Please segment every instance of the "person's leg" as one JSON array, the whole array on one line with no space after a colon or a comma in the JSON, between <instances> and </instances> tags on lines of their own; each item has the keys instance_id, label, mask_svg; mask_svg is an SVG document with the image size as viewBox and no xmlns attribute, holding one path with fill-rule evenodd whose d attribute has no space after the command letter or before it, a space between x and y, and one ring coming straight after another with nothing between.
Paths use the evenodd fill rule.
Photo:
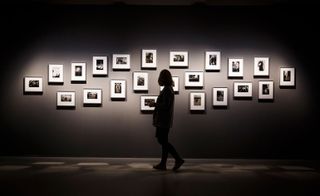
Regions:
<instances>
[{"instance_id":1,"label":"person's leg","mask_svg":"<svg viewBox=\"0 0 320 196\"><path fill-rule=\"evenodd\" d=\"M163 129L158 127L156 131L156 135L158 143L161 145L162 149L162 153L161 160L159 164L154 166L155 169L164 170L166 170L166 164L168 156L168 144L167 146L168 140L168 134L166 129Z\"/></svg>"}]
</instances>

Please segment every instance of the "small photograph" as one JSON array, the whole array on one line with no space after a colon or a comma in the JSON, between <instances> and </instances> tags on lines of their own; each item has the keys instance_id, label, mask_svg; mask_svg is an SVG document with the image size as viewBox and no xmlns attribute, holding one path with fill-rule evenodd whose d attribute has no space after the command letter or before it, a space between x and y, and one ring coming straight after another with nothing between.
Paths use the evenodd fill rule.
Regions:
<instances>
[{"instance_id":1,"label":"small photograph","mask_svg":"<svg viewBox=\"0 0 320 196\"><path fill-rule=\"evenodd\" d=\"M190 74L189 77L189 82L199 82L200 80L200 75L196 74Z\"/></svg>"},{"instance_id":2,"label":"small photograph","mask_svg":"<svg viewBox=\"0 0 320 196\"><path fill-rule=\"evenodd\" d=\"M111 99L125 99L126 97L126 80L111 80L110 83L111 81L110 88L111 86L110 91L110 95Z\"/></svg>"},{"instance_id":3,"label":"small photograph","mask_svg":"<svg viewBox=\"0 0 320 196\"><path fill-rule=\"evenodd\" d=\"M40 85L40 81L38 80L29 80L29 87L34 87L32 88L36 87L39 87Z\"/></svg>"},{"instance_id":4,"label":"small photograph","mask_svg":"<svg viewBox=\"0 0 320 196\"><path fill-rule=\"evenodd\" d=\"M137 72L133 72L133 90L136 91L148 91L148 73L146 72L141 72L135 71Z\"/></svg>"},{"instance_id":5,"label":"small photograph","mask_svg":"<svg viewBox=\"0 0 320 196\"><path fill-rule=\"evenodd\" d=\"M77 106L75 104L75 92L73 91L58 91L57 94L57 107L73 107Z\"/></svg>"},{"instance_id":6,"label":"small photograph","mask_svg":"<svg viewBox=\"0 0 320 196\"><path fill-rule=\"evenodd\" d=\"M195 88L203 87L204 81L203 75L203 71L186 71L185 74L185 87L197 87Z\"/></svg>"},{"instance_id":7,"label":"small photograph","mask_svg":"<svg viewBox=\"0 0 320 196\"><path fill-rule=\"evenodd\" d=\"M157 96L155 95L142 95L140 99L140 110L143 111L153 111L155 109L155 105L153 104L155 104L157 100Z\"/></svg>"},{"instance_id":8,"label":"small photograph","mask_svg":"<svg viewBox=\"0 0 320 196\"><path fill-rule=\"evenodd\" d=\"M174 52L170 52L170 67L188 67L188 52L186 51L172 51Z\"/></svg>"},{"instance_id":9,"label":"small photograph","mask_svg":"<svg viewBox=\"0 0 320 196\"><path fill-rule=\"evenodd\" d=\"M118 70L116 69L120 70L123 69L121 70L126 70L130 69L130 55L128 54L113 54L113 63L112 68Z\"/></svg>"},{"instance_id":10,"label":"small photograph","mask_svg":"<svg viewBox=\"0 0 320 196\"><path fill-rule=\"evenodd\" d=\"M102 104L102 89L99 89L91 88L89 89L84 89L83 92L83 104L98 104L98 105Z\"/></svg>"},{"instance_id":11,"label":"small photograph","mask_svg":"<svg viewBox=\"0 0 320 196\"><path fill-rule=\"evenodd\" d=\"M259 94L258 98L261 99L267 99L272 100L274 96L274 82L272 81L259 81Z\"/></svg>"},{"instance_id":12,"label":"small photograph","mask_svg":"<svg viewBox=\"0 0 320 196\"><path fill-rule=\"evenodd\" d=\"M252 83L250 82L234 82L234 97L252 97Z\"/></svg>"},{"instance_id":13,"label":"small photograph","mask_svg":"<svg viewBox=\"0 0 320 196\"><path fill-rule=\"evenodd\" d=\"M281 67L280 70L280 86L287 87L294 87L295 85L295 68L285 67Z\"/></svg>"},{"instance_id":14,"label":"small photograph","mask_svg":"<svg viewBox=\"0 0 320 196\"><path fill-rule=\"evenodd\" d=\"M190 110L193 111L204 111L205 109L205 92L191 92L190 95Z\"/></svg>"},{"instance_id":15,"label":"small photograph","mask_svg":"<svg viewBox=\"0 0 320 196\"><path fill-rule=\"evenodd\" d=\"M206 51L205 54L205 70L208 71L219 71L221 67L221 55L220 51Z\"/></svg>"},{"instance_id":16,"label":"small photograph","mask_svg":"<svg viewBox=\"0 0 320 196\"><path fill-rule=\"evenodd\" d=\"M214 87L213 90L213 106L227 106L228 104L228 88L226 87Z\"/></svg>"},{"instance_id":17,"label":"small photograph","mask_svg":"<svg viewBox=\"0 0 320 196\"><path fill-rule=\"evenodd\" d=\"M86 81L86 63L72 63L71 66L71 81L75 81L82 82Z\"/></svg>"},{"instance_id":18,"label":"small photograph","mask_svg":"<svg viewBox=\"0 0 320 196\"><path fill-rule=\"evenodd\" d=\"M269 58L267 57L255 57L254 60L254 76L269 76Z\"/></svg>"},{"instance_id":19,"label":"small photograph","mask_svg":"<svg viewBox=\"0 0 320 196\"><path fill-rule=\"evenodd\" d=\"M178 93L179 91L179 77L177 76L172 76L173 82L173 89L175 93ZM160 86L160 91L162 91L164 87L165 86Z\"/></svg>"},{"instance_id":20,"label":"small photograph","mask_svg":"<svg viewBox=\"0 0 320 196\"><path fill-rule=\"evenodd\" d=\"M48 82L51 83L63 83L63 65L53 64L49 64L48 69Z\"/></svg>"},{"instance_id":21,"label":"small photograph","mask_svg":"<svg viewBox=\"0 0 320 196\"><path fill-rule=\"evenodd\" d=\"M243 59L228 59L228 77L243 77Z\"/></svg>"},{"instance_id":22,"label":"small photograph","mask_svg":"<svg viewBox=\"0 0 320 196\"><path fill-rule=\"evenodd\" d=\"M122 83L119 83L115 82L114 85L115 85L114 88L114 93L117 94L121 94L122 90L121 92L121 87Z\"/></svg>"},{"instance_id":23,"label":"small photograph","mask_svg":"<svg viewBox=\"0 0 320 196\"><path fill-rule=\"evenodd\" d=\"M140 67L145 68L152 68L152 69L156 68L157 64L156 65L157 57L157 51L155 50L142 50L142 66Z\"/></svg>"},{"instance_id":24,"label":"small photograph","mask_svg":"<svg viewBox=\"0 0 320 196\"><path fill-rule=\"evenodd\" d=\"M72 102L72 95L68 94L62 94L61 97L61 102Z\"/></svg>"},{"instance_id":25,"label":"small photograph","mask_svg":"<svg viewBox=\"0 0 320 196\"><path fill-rule=\"evenodd\" d=\"M92 71L93 75L107 75L108 73L107 66L108 60L107 62L107 57L105 56L93 56L93 62Z\"/></svg>"},{"instance_id":26,"label":"small photograph","mask_svg":"<svg viewBox=\"0 0 320 196\"><path fill-rule=\"evenodd\" d=\"M42 93L43 91L43 81L42 77L35 76L37 77L25 77L23 81L24 83L24 92L27 93Z\"/></svg>"}]
</instances>

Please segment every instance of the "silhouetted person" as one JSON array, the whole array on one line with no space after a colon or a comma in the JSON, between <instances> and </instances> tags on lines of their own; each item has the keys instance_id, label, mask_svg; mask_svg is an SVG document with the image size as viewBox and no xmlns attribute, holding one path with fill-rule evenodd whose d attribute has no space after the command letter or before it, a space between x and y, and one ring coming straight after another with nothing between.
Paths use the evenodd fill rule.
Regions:
<instances>
[{"instance_id":1,"label":"silhouetted person","mask_svg":"<svg viewBox=\"0 0 320 196\"><path fill-rule=\"evenodd\" d=\"M153 115L153 124L156 128L156 136L158 141L162 147L162 155L160 163L152 167L155 169L162 170L166 170L166 165L169 152L175 160L175 164L173 168L174 171L180 168L184 161L179 155L173 146L173 145L168 142L168 137L169 131L172 126L173 122L174 100L173 82L171 74L168 70L165 69L161 71L158 80L158 84L164 87L157 99L157 103L151 103L155 108Z\"/></svg>"}]
</instances>

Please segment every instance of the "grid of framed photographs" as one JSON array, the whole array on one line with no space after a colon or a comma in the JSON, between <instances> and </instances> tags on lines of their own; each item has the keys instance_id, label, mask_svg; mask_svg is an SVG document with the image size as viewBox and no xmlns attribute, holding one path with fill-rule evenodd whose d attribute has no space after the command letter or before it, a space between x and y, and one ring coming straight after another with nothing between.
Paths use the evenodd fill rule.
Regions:
<instances>
[{"instance_id":1,"label":"grid of framed photographs","mask_svg":"<svg viewBox=\"0 0 320 196\"><path fill-rule=\"evenodd\" d=\"M221 71L221 51L205 51L205 63L204 70L194 71L185 71L185 88L204 88L204 71ZM26 76L23 81L24 83L23 90L25 94L43 93L43 76ZM227 58L227 74L229 78L243 78L244 74L244 58ZM132 74L133 92L144 91L149 91L149 72L145 71L134 71ZM270 63L269 57L253 57L253 77L269 77ZM279 86L286 88L296 87L296 75L294 67L280 67L280 72ZM127 99L126 91L127 85L125 79L110 79L110 95L111 99ZM252 98L253 94L253 82L237 81L233 83L233 96L236 98ZM48 64L48 84L64 84L64 64ZM93 76L108 76L108 56L92 56L92 72ZM274 80L262 80L258 82L258 100L274 100ZM85 83L87 79L86 66L86 62L71 62L71 82ZM101 105L103 102L102 88L83 88L83 104L96 104ZM157 50L153 49L142 49L141 69L157 69ZM170 51L170 68L188 68L188 51ZM212 90L212 106L228 106L228 87L214 87ZM75 107L75 91L57 91L57 107ZM113 70L130 70L130 54L112 54L112 66ZM205 92L190 92L190 110L205 110ZM154 109L151 103L156 100L156 96L152 95L141 96L141 111L149 111ZM173 88L175 93L179 93L179 76L172 76L173 82ZM164 86L160 86L161 92Z\"/></svg>"},{"instance_id":2,"label":"grid of framed photographs","mask_svg":"<svg viewBox=\"0 0 320 196\"><path fill-rule=\"evenodd\" d=\"M90 104L95 105L101 105L102 103L102 89L88 88L89 89L84 89L83 92L83 104L87 104L90 105Z\"/></svg>"}]
</instances>

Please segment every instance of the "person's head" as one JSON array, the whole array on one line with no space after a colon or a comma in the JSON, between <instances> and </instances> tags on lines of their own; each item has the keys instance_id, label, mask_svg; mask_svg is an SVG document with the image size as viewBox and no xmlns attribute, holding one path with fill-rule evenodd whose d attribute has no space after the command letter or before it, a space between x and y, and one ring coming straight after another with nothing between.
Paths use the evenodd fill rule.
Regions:
<instances>
[{"instance_id":1,"label":"person's head","mask_svg":"<svg viewBox=\"0 0 320 196\"><path fill-rule=\"evenodd\" d=\"M167 70L165 69L161 71L158 79L158 82L160 86L173 86L173 82L171 73Z\"/></svg>"}]
</instances>

